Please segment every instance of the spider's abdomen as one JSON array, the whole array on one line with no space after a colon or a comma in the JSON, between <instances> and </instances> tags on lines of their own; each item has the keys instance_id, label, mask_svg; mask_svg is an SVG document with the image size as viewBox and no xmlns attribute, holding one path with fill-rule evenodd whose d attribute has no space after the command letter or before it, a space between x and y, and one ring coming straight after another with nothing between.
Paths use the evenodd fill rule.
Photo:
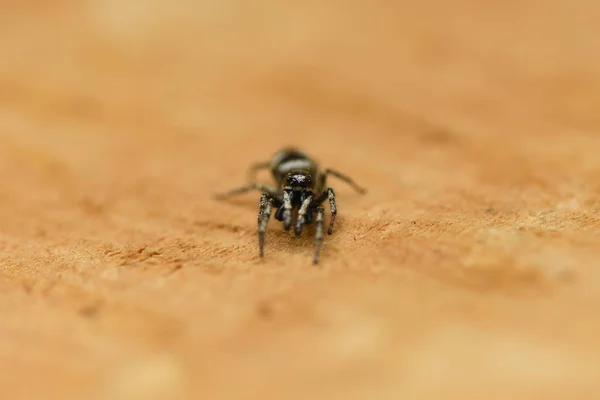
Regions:
<instances>
[{"instance_id":1,"label":"spider's abdomen","mask_svg":"<svg viewBox=\"0 0 600 400\"><path fill-rule=\"evenodd\" d=\"M293 183L291 182L284 182L284 179L291 173L298 173L295 177L289 179L304 180L302 179L311 180L311 187L312 185L312 179L318 174L318 168L316 163L305 154L293 148L288 148L279 152L272 158L271 165L271 170L273 177L278 184L279 185ZM307 178L302 178L304 176Z\"/></svg>"}]
</instances>

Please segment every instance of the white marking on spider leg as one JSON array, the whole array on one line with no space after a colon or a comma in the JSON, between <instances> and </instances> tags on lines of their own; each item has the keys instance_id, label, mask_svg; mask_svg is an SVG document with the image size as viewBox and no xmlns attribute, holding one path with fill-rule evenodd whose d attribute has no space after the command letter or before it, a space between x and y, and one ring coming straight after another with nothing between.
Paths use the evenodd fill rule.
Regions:
<instances>
[{"instance_id":1,"label":"white marking on spider leg","mask_svg":"<svg viewBox=\"0 0 600 400\"><path fill-rule=\"evenodd\" d=\"M299 210L297 219L295 227L295 232L297 237L301 234L303 227L305 223L305 217L309 207L312 202L314 197L312 196L308 196L303 202Z\"/></svg>"},{"instance_id":2,"label":"white marking on spider leg","mask_svg":"<svg viewBox=\"0 0 600 400\"><path fill-rule=\"evenodd\" d=\"M316 224L315 247L315 251L313 261L314 264L318 264L319 256L323 241L324 231L324 216L325 212L323 207L319 207L317 210Z\"/></svg>"},{"instance_id":3,"label":"white marking on spider leg","mask_svg":"<svg viewBox=\"0 0 600 400\"><path fill-rule=\"evenodd\" d=\"M270 218L272 205L270 199L265 205L259 227L259 253L260 257L264 257L264 250L265 234L268 224Z\"/></svg>"},{"instance_id":4,"label":"white marking on spider leg","mask_svg":"<svg viewBox=\"0 0 600 400\"><path fill-rule=\"evenodd\" d=\"M258 226L260 227L264 212L266 206L269 201L269 195L265 193L266 194L261 195L259 206L258 222Z\"/></svg>"},{"instance_id":5,"label":"white marking on spider leg","mask_svg":"<svg viewBox=\"0 0 600 400\"><path fill-rule=\"evenodd\" d=\"M283 204L284 210L283 215L284 223L284 227L286 231L290 229L291 225L291 214L292 206L291 199L288 193L284 191L283 196Z\"/></svg>"},{"instance_id":6,"label":"white marking on spider leg","mask_svg":"<svg viewBox=\"0 0 600 400\"><path fill-rule=\"evenodd\" d=\"M334 224L336 217L337 213L337 209L335 197L335 192L330 187L328 190L328 196L330 204L331 213L331 217L329 226L328 230L328 234L331 235L333 231Z\"/></svg>"}]
</instances>

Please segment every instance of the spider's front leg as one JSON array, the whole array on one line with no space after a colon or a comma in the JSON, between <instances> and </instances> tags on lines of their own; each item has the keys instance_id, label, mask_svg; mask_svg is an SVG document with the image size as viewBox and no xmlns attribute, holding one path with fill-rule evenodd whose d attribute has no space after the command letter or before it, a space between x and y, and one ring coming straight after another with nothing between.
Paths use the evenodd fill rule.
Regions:
<instances>
[{"instance_id":1,"label":"spider's front leg","mask_svg":"<svg viewBox=\"0 0 600 400\"><path fill-rule=\"evenodd\" d=\"M328 234L331 235L333 231L333 228L337 214L337 210L335 194L334 190L332 188L328 188L327 191L323 192L319 197L315 203L320 206L325 200L329 199L331 214L331 216L328 230Z\"/></svg>"},{"instance_id":2,"label":"spider's front leg","mask_svg":"<svg viewBox=\"0 0 600 400\"><path fill-rule=\"evenodd\" d=\"M318 264L320 251L322 246L323 241L324 225L324 216L325 212L323 207L319 206L316 210L317 213L316 222L315 249L313 261L314 264Z\"/></svg>"},{"instance_id":3,"label":"spider's front leg","mask_svg":"<svg viewBox=\"0 0 600 400\"><path fill-rule=\"evenodd\" d=\"M328 188L327 192L327 196L329 200L330 204L330 210L331 214L329 226L328 230L328 234L331 235L333 231L333 228L337 213L337 210L335 194L334 190L332 188Z\"/></svg>"},{"instance_id":4,"label":"spider's front leg","mask_svg":"<svg viewBox=\"0 0 600 400\"><path fill-rule=\"evenodd\" d=\"M282 215L282 219L284 223L284 227L285 231L289 231L292 221L292 205L291 198L288 192L284 190L283 195L283 202Z\"/></svg>"},{"instance_id":5,"label":"spider's front leg","mask_svg":"<svg viewBox=\"0 0 600 400\"><path fill-rule=\"evenodd\" d=\"M259 256L262 257L264 256L264 251L265 233L267 228L271 213L272 205L272 198L268 193L264 193L260 198L260 202L258 218L258 225L259 247Z\"/></svg>"}]
</instances>

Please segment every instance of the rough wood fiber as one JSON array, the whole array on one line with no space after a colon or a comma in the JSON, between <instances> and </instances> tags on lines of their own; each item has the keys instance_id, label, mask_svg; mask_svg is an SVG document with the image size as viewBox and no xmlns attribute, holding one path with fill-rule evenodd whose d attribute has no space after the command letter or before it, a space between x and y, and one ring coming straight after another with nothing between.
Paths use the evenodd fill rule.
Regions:
<instances>
[{"instance_id":1,"label":"rough wood fiber","mask_svg":"<svg viewBox=\"0 0 600 400\"><path fill-rule=\"evenodd\" d=\"M3 399L458 399L596 399L600 397L600 214L600 24L600 5L581 0L369 2L330 0L295 2L216 0L197 2L115 0L5 1L0 2L0 361L0 392ZM307 234L298 240L271 221L264 262L257 259L256 215L259 193L216 203L211 194L244 182L246 167L288 144L300 145L328 166L342 169L370 190L363 198L342 183L335 183L339 209L336 233L326 239L319 268L311 264L313 240Z\"/></svg>"}]
</instances>

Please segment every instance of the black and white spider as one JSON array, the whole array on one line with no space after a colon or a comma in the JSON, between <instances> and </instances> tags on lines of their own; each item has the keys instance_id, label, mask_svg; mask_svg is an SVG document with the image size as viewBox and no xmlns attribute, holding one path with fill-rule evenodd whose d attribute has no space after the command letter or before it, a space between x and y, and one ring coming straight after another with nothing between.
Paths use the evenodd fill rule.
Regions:
<instances>
[{"instance_id":1,"label":"black and white spider","mask_svg":"<svg viewBox=\"0 0 600 400\"><path fill-rule=\"evenodd\" d=\"M348 183L359 193L363 194L367 191L359 186L350 178L332 169L319 170L318 164L304 153L294 148L285 148L276 153L270 161L253 164L249 170L249 179L251 184L237 188L225 193L217 195L217 199L223 199L253 190L259 190L263 192L261 197L258 218L259 256L264 257L264 246L266 229L273 207L276 207L275 218L283 222L285 231L289 231L292 225L293 211L297 210L297 214L294 227L296 236L300 235L305 224L311 224L316 216L316 241L313 262L317 265L323 240L324 222L324 209L321 205L325 200L329 200L331 213L328 234L332 234L337 210L334 190L326 186L327 175L332 175ZM270 168L273 179L277 183L277 188L270 186L254 183L257 170Z\"/></svg>"}]
</instances>

